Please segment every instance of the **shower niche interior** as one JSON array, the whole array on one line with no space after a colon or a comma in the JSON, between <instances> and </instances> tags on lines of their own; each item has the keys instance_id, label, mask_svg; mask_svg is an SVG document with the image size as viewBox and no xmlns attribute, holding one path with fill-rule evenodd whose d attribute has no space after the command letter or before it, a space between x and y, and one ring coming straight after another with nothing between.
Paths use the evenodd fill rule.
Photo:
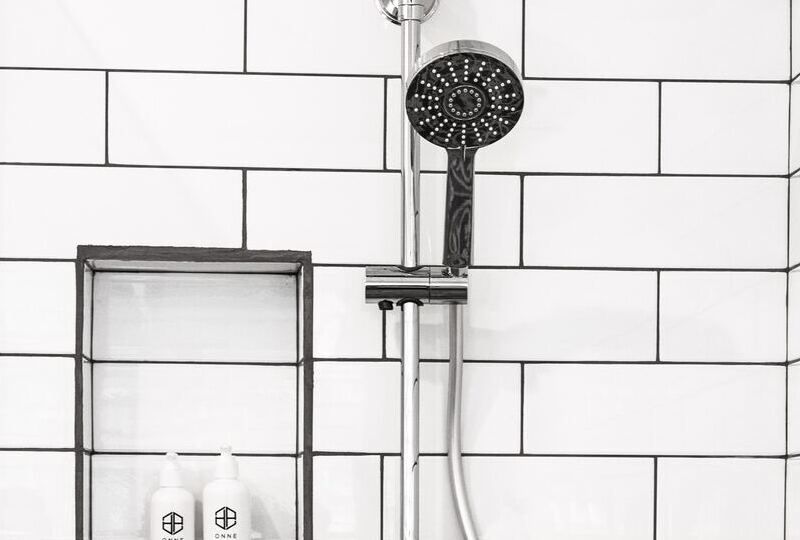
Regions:
<instances>
[{"instance_id":1,"label":"shower niche interior","mask_svg":"<svg viewBox=\"0 0 800 540\"><path fill-rule=\"evenodd\" d=\"M79 246L78 256L76 345L81 367L76 375L82 418L76 419L76 438L80 443L76 475L76 500L84 538L146 539L149 498L156 487L164 452L179 452L185 485L195 494L198 519L202 488L213 476L215 457L222 445L232 445L239 463L240 476L251 492L254 539L310 538L311 426L312 291L313 275L309 252L224 249Z\"/></svg>"}]
</instances>

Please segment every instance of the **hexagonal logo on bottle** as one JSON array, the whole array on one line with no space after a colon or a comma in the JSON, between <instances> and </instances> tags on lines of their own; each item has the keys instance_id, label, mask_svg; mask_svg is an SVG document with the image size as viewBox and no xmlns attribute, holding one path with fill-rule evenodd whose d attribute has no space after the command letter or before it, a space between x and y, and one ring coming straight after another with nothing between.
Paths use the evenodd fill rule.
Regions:
<instances>
[{"instance_id":1,"label":"hexagonal logo on bottle","mask_svg":"<svg viewBox=\"0 0 800 540\"><path fill-rule=\"evenodd\" d=\"M236 525L236 518L237 520L236 512L232 509L226 506L219 509L215 512L215 524L223 530L227 530Z\"/></svg>"},{"instance_id":2,"label":"hexagonal logo on bottle","mask_svg":"<svg viewBox=\"0 0 800 540\"><path fill-rule=\"evenodd\" d=\"M183 517L179 514L175 512L170 512L162 517L162 528L167 534L174 535L182 531L183 529Z\"/></svg>"}]
</instances>

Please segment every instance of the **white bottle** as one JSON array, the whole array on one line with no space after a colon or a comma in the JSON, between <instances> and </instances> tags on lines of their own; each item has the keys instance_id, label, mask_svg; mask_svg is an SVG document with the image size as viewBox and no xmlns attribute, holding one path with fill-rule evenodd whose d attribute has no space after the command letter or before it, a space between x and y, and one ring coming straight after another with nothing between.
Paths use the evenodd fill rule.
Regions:
<instances>
[{"instance_id":1,"label":"white bottle","mask_svg":"<svg viewBox=\"0 0 800 540\"><path fill-rule=\"evenodd\" d=\"M150 515L150 540L195 540L195 503L193 495L183 487L176 453L167 453L166 460L160 474L160 488L151 496Z\"/></svg>"},{"instance_id":2,"label":"white bottle","mask_svg":"<svg viewBox=\"0 0 800 540\"><path fill-rule=\"evenodd\" d=\"M238 466L230 447L223 447L218 459L215 476L215 480L206 485L203 491L203 528L204 540L251 540L251 517L250 496L246 487L238 478Z\"/></svg>"}]
</instances>

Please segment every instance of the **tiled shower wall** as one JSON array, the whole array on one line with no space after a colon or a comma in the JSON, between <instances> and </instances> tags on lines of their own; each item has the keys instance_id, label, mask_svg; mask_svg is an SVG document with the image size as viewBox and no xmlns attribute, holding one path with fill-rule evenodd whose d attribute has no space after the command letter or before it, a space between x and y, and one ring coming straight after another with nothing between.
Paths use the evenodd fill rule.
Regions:
<instances>
[{"instance_id":1,"label":"tiled shower wall","mask_svg":"<svg viewBox=\"0 0 800 540\"><path fill-rule=\"evenodd\" d=\"M777 540L800 539L800 365L786 363L800 357L800 287L793 287L800 250L795 248L800 201L789 175L799 167L800 120L790 123L790 80L800 72L800 60L791 57L790 0L441 0L440 11L423 28L424 48L451 38L480 38L504 48L525 72L526 110L514 133L478 155L475 257L465 331L465 443L467 479L483 539ZM18 500L22 489L32 500L12 506L0 504L0 528L16 539L73 537L73 441L74 259L77 244L172 245L312 250L315 267L314 528L316 540L393 540L398 535L399 315L363 304L364 264L400 262L398 31L378 16L372 1L176 0L0 0L0 360L0 500ZM444 309L422 309L421 538L458 539L447 485L443 439L447 333ZM423 149L421 262L437 265L441 253L444 153L427 145Z\"/></svg>"}]
</instances>

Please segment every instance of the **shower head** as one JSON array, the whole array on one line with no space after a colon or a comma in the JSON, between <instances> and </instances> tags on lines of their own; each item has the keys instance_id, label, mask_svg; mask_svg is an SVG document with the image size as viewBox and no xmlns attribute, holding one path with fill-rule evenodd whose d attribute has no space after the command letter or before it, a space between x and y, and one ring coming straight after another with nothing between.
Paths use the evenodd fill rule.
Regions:
<instances>
[{"instance_id":1,"label":"shower head","mask_svg":"<svg viewBox=\"0 0 800 540\"><path fill-rule=\"evenodd\" d=\"M473 181L474 177L474 157L477 149L493 143L505 136L518 122L525 101L520 74L511 58L501 50L485 42L464 40L447 42L434 48L424 55L406 90L406 110L410 124L426 140L448 151L447 204L445 226L444 265L453 268L464 268L471 263Z\"/></svg>"}]
</instances>

